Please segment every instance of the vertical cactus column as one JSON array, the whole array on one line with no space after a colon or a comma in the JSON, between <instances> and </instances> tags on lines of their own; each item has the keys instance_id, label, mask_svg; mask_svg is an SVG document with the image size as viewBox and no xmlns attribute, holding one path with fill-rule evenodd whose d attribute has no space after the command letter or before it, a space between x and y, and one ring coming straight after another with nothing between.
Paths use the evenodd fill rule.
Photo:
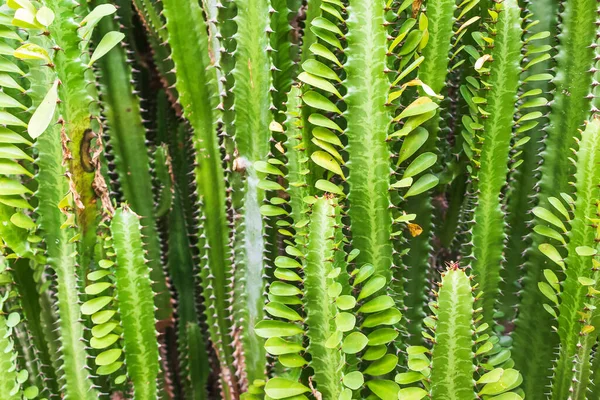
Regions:
<instances>
[{"instance_id":1,"label":"vertical cactus column","mask_svg":"<svg viewBox=\"0 0 600 400\"><path fill-rule=\"evenodd\" d=\"M159 373L159 355L153 308L154 301L150 278L150 271L145 259L140 225L139 221L140 217L127 208L122 208L117 210L111 223L111 231L116 257L115 277L117 298L123 331L124 349L128 375L133 383L133 391L136 399L147 400L157 399L157 380Z\"/></svg>"},{"instance_id":2,"label":"vertical cactus column","mask_svg":"<svg viewBox=\"0 0 600 400\"><path fill-rule=\"evenodd\" d=\"M573 168L570 159L570 150L574 145L573 136L589 116L592 99L588 96L592 81L592 68L595 54L593 47L596 36L596 21L597 2L593 0L578 1L570 0L563 3L560 18L560 31L558 38L555 73L555 77L552 81L554 94L546 137L544 141L543 162L540 167L541 179L538 192L539 206L549 208L548 198L573 191L570 185ZM515 359L516 367L522 371L525 379L525 391L528 398L541 399L550 383L548 366L555 357L554 350L559 341L552 329L553 321L549 314L541 312L539 308L545 297L537 290L537 283L543 280L543 269L555 269L537 248L546 240L542 235L535 234L527 253L526 276L523 282L524 288L514 335ZM535 218L536 224L541 220Z\"/></svg>"},{"instance_id":3,"label":"vertical cactus column","mask_svg":"<svg viewBox=\"0 0 600 400\"><path fill-rule=\"evenodd\" d=\"M152 269L153 288L156 294L155 302L157 309L157 319L169 321L172 317L172 309L170 295L161 263L160 244L157 230L152 189L152 179L146 142L146 130L142 121L140 101L132 84L133 79L130 63L127 53L127 47L119 46L111 51L98 62L101 76L100 96L103 106L103 113L109 126L108 133L110 140L111 153L114 157L114 165L119 178L118 182L124 198L129 204L133 211L142 216L142 222L149 262ZM102 37L110 31L118 30L119 26L113 18L104 18L97 24L98 37ZM95 5L108 4L105 0L94 1ZM131 4L124 2L123 7Z\"/></svg>"},{"instance_id":4,"label":"vertical cactus column","mask_svg":"<svg viewBox=\"0 0 600 400\"><path fill-rule=\"evenodd\" d=\"M386 139L392 120L392 109L386 105L391 84L386 74L388 45L384 1L379 1L375 4L359 1L351 1L347 9L348 17L346 24L348 29L346 55L348 60L344 66L347 75L344 85L348 93L344 98L347 108L344 114L347 124L345 134L348 140L347 150L350 173L348 180L348 199L350 206L348 212L351 221L352 239L352 246L361 251L357 259L361 263L370 263L376 268L376 272L391 279L393 261L392 256L393 249L390 239L392 232L392 215L390 211L391 203L389 189L391 183L390 150Z\"/></svg>"},{"instance_id":5,"label":"vertical cactus column","mask_svg":"<svg viewBox=\"0 0 600 400\"><path fill-rule=\"evenodd\" d=\"M237 188L240 192L234 193L233 202L236 224L236 242L233 309L233 335L239 338L241 345L241 356L239 368L245 370L247 381L251 383L256 379L264 379L266 364L262 341L254 331L254 327L264 316L264 287L263 276L265 272L265 224L260 209L265 198L265 192L258 184L262 173L255 170L254 165L257 161L265 161L270 152L271 99L270 94L272 81L269 31L270 33L270 4L268 0L236 0L237 14L234 19L237 29L234 39L236 43L235 64L232 74L235 81L233 88L235 117L235 133L236 157L233 174L243 174L243 188Z\"/></svg>"},{"instance_id":6,"label":"vertical cactus column","mask_svg":"<svg viewBox=\"0 0 600 400\"><path fill-rule=\"evenodd\" d=\"M227 285L232 273L232 264L227 255L231 252L229 245L230 222L226 208L226 196L225 177L218 145L217 123L220 113L217 109L219 92L216 71L209 58L209 44L206 25L199 4L178 0L168 0L163 3L173 60L178 71L176 86L179 93L179 101L183 108L184 115L189 121L194 131L193 142L196 160L195 175L201 207L201 224L198 228L198 236L205 239L199 242L202 261L201 275L203 295L206 302L206 315L210 337L219 359L222 394L226 400L236 398L238 389L234 368L232 340L229 334L231 323L227 306ZM191 33L196 39L192 41L188 40Z\"/></svg>"},{"instance_id":7,"label":"vertical cactus column","mask_svg":"<svg viewBox=\"0 0 600 400\"><path fill-rule=\"evenodd\" d=\"M555 368L552 389L554 398L565 398L569 396L573 371L573 360L576 355L582 339L581 333L580 312L590 307L585 305L589 300L589 293L586 279L591 279L595 268L593 259L588 253L595 254L598 250L596 239L597 231L595 226L589 221L597 219L597 204L600 197L600 170L598 166L600 162L600 119L594 117L588 124L582 136L577 153L576 192L575 211L568 235L567 256L563 265L566 264L566 276L562 289L558 320L558 332L560 340L559 356Z\"/></svg>"},{"instance_id":8,"label":"vertical cactus column","mask_svg":"<svg viewBox=\"0 0 600 400\"><path fill-rule=\"evenodd\" d=\"M475 153L472 166L473 192L477 193L470 227L472 236L471 255L473 272L483 291L482 303L485 321L491 324L500 282L500 268L503 258L503 243L505 235L504 214L502 210L501 194L505 186L508 169L510 144L513 136L513 117L519 84L522 41L521 10L515 0L505 0L494 5L488 38L494 42L488 47L482 39L479 45L484 48L484 54L475 62L475 67L481 75L482 83L474 92L481 91L482 105L476 107L466 129L474 133ZM477 94L467 100L472 102Z\"/></svg>"}]
</instances>

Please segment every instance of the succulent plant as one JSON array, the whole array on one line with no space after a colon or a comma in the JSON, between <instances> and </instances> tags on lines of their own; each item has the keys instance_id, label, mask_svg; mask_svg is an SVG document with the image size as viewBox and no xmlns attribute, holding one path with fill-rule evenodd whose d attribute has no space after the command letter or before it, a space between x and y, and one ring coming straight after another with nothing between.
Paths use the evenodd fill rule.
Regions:
<instances>
[{"instance_id":1,"label":"succulent plant","mask_svg":"<svg viewBox=\"0 0 600 400\"><path fill-rule=\"evenodd\" d=\"M95 0L0 0L0 400L33 399L339 400L600 399L600 166L600 115L598 99L598 1L592 0Z\"/></svg>"}]
</instances>

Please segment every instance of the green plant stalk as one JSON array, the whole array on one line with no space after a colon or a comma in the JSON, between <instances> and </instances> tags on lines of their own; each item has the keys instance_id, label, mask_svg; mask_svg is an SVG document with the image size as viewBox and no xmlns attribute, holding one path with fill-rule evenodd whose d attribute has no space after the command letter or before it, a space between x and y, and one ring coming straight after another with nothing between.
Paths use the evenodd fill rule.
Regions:
<instances>
[{"instance_id":1,"label":"green plant stalk","mask_svg":"<svg viewBox=\"0 0 600 400\"><path fill-rule=\"evenodd\" d=\"M98 61L101 69L101 97L107 122L110 127L108 131L121 187L125 199L133 211L142 217L142 228L150 265L154 292L156 293L155 304L158 309L156 315L158 320L170 320L172 316L172 306L164 272L161 264L160 245L156 225L149 160L145 142L146 131L142 121L140 106L140 100L135 94L131 85L132 75L124 47L118 46ZM102 18L97 27L98 37L103 37L107 32L118 30L118 25L113 18ZM107 4L107 1L99 0L93 4Z\"/></svg>"},{"instance_id":2,"label":"green plant stalk","mask_svg":"<svg viewBox=\"0 0 600 400\"><path fill-rule=\"evenodd\" d=\"M334 283L336 279L328 278L328 275L334 267L333 264L336 229L336 214L340 212L335 198L318 198L312 206L304 267L304 292L303 301L306 314L307 337L309 342L307 351L311 356L310 365L314 372L314 379L323 398L336 399L340 396L343 387L341 383L344 361L342 354L338 348L329 348L324 344L336 331L335 318L338 312L333 298L329 296L327 288Z\"/></svg>"},{"instance_id":3,"label":"green plant stalk","mask_svg":"<svg viewBox=\"0 0 600 400\"><path fill-rule=\"evenodd\" d=\"M520 10L516 0L506 0L501 3L503 8L495 25L496 33L491 54L493 60L490 67L490 76L487 83L490 87L485 96L487 103L484 108L489 115L481 123L483 127L483 143L478 163L475 186L477 194L477 203L475 207L472 228L473 255L472 268L483 293L482 302L484 320L491 324L499 289L500 279L500 267L503 257L503 243L505 232L504 216L500 196L505 185L508 171L509 151L512 135L514 106L516 101L519 82L522 43L521 38L522 34Z\"/></svg>"},{"instance_id":4,"label":"green plant stalk","mask_svg":"<svg viewBox=\"0 0 600 400\"><path fill-rule=\"evenodd\" d=\"M507 224L509 228L505 251L506 260L501 293L500 308L504 315L503 321L513 321L520 296L518 292L521 286L523 270L519 267L523 262L523 255L531 241L523 239L529 235L531 227L531 218L530 211L535 200L531 197L536 190L539 175L531 172L537 169L541 161L540 155L543 149L543 138L545 134L547 119L543 119L538 126L527 133L531 138L522 148L523 152L521 158L523 162L510 178L510 187L507 197ZM531 1L526 6L527 10L533 14L532 20L540 20L537 24L528 30L531 35L547 31L551 33L550 37L540 40L536 40L534 45L526 46L526 48L553 44L558 22L557 20L558 2L552 0ZM554 65L554 61L550 59L533 66L526 71L526 76L545 73ZM536 88L541 89L545 98L550 99L551 85L549 81L541 81L528 84L528 88ZM536 108L545 114L546 108ZM538 54L527 57L535 58Z\"/></svg>"},{"instance_id":5,"label":"green plant stalk","mask_svg":"<svg viewBox=\"0 0 600 400\"><path fill-rule=\"evenodd\" d=\"M409 198L405 206L406 212L417 216L414 222L422 227L423 231L420 235L410 240L410 251L403 259L403 263L407 265L404 304L406 308L404 313L407 329L410 335L406 341L410 344L414 345L423 343L422 330L422 321L426 315L424 308L426 301L426 292L429 285L427 275L430 265L430 257L433 249L432 244L434 210L432 203L432 197L431 193L420 197ZM428 19L429 41L421 53L424 59L419 67L418 74L419 79L429 85L436 94L445 93L446 89L450 53L454 34L453 27L455 20L456 0L434 0L427 3L426 15ZM439 125L442 119L443 111L438 113L430 120L426 122L425 127L429 134L427 141L415 155L415 157L426 152L438 152L436 147L440 130ZM437 171L440 167L434 167Z\"/></svg>"},{"instance_id":6,"label":"green plant stalk","mask_svg":"<svg viewBox=\"0 0 600 400\"><path fill-rule=\"evenodd\" d=\"M116 254L117 265L115 273L117 298L123 331L124 350L128 374L133 384L133 391L136 399L145 400L157 399L157 380L159 373L159 354L155 326L153 293L149 275L150 271L145 259L139 217L128 208L120 208L116 212L111 222L111 233L114 240L113 244Z\"/></svg>"},{"instance_id":7,"label":"green plant stalk","mask_svg":"<svg viewBox=\"0 0 600 400\"><path fill-rule=\"evenodd\" d=\"M263 276L265 267L263 258L266 244L264 239L265 225L260 209L265 197L265 191L258 187L259 177L252 165L257 161L265 161L270 151L270 136L269 126L272 119L270 91L272 81L271 76L271 60L268 48L270 41L268 33L270 29L269 0L238 0L236 3L238 12L234 20L237 25L237 32L234 37L237 45L234 55L235 59L235 66L231 73L236 81L233 88L235 116L235 139L239 156L233 171L245 173L243 185L243 198L234 198L234 211L241 219L235 233L239 239L243 236L235 252L235 287L233 308L235 324L234 334L241 337L244 359L243 364L248 383L258 379L264 379L266 363L262 340L254 332L253 326L264 318L264 287Z\"/></svg>"},{"instance_id":8,"label":"green plant stalk","mask_svg":"<svg viewBox=\"0 0 600 400\"><path fill-rule=\"evenodd\" d=\"M460 400L475 399L473 376L475 369L473 361L474 357L472 350L473 342L473 322L474 300L470 281L465 272L459 269L449 269L443 276L438 297L438 308L435 338L431 359L432 364L431 373L431 399L436 400Z\"/></svg>"},{"instance_id":9,"label":"green plant stalk","mask_svg":"<svg viewBox=\"0 0 600 400\"><path fill-rule=\"evenodd\" d=\"M61 50L54 53L54 60L57 75L61 82L59 89L61 124L68 141L68 145L71 155L67 157L72 181L75 189L74 194L77 225L81 236L78 246L80 274L85 273L93 259L94 247L97 239L96 232L99 214L96 194L92 186L95 178L94 168L89 161L91 155L86 153L86 134L89 130L98 131L92 121L97 115L97 111L92 111L98 101L94 85L89 85L89 70L86 65L89 58L80 45L82 41L78 35L79 25L75 22L80 20L81 14L88 6L75 7L70 0L44 1L44 4L58 16L50 27L50 37Z\"/></svg>"},{"instance_id":10,"label":"green plant stalk","mask_svg":"<svg viewBox=\"0 0 600 400\"><path fill-rule=\"evenodd\" d=\"M67 216L59 208L59 204L70 190L69 181L65 176L67 170L63 163L64 156L61 144L61 126L52 124L36 141L38 174L36 178L38 189L35 194L38 202L36 210L38 223L46 244L47 264L54 270L57 287L56 299L52 299L57 308L59 339L59 363L63 364L57 372L59 381L63 385L61 391L66 399L97 399L97 393L92 387L92 381L88 378L86 344L81 340L84 336L84 327L81 320L78 271L75 257L77 253L76 246L71 240L77 232L67 227L61 227L67 222ZM32 79L31 96L34 104L39 104L53 81L55 73L46 67L30 68ZM46 326L46 329L55 330L56 326Z\"/></svg>"},{"instance_id":11,"label":"green plant stalk","mask_svg":"<svg viewBox=\"0 0 600 400\"><path fill-rule=\"evenodd\" d=\"M70 241L75 232L67 228L60 228L66 221L66 217L57 206L69 189L69 184L64 175L65 168L61 165L63 157L60 139L60 127L54 126L37 139L36 146L38 153L37 163L39 170L37 177L39 187L36 196L38 200L38 222L46 242L47 263L56 273L57 292L56 296L58 309L61 357L63 365L58 378L65 385L62 389L66 399L86 399L91 400L97 398L95 391L91 390L92 384L88 377L85 343L80 340L83 336L79 299L79 287L74 256L76 252L76 245Z\"/></svg>"},{"instance_id":12,"label":"green plant stalk","mask_svg":"<svg viewBox=\"0 0 600 400\"><path fill-rule=\"evenodd\" d=\"M209 43L205 22L199 5L179 0L168 0L163 3L169 34L169 42L172 48L172 56L178 71L176 84L185 116L189 121L194 131L193 143L196 155L195 176L200 198L203 204L204 232L206 239L206 247L200 249L202 256L207 256L208 268L201 271L205 302L207 302L206 315L212 343L217 347L220 364L223 389L224 393L234 393L236 385L232 367L233 359L231 339L228 335L231 323L228 319L226 286L232 268L231 261L225 256L229 251L229 224L226 207L225 176L218 147L217 122L219 114L217 110L218 96L217 76L215 68L211 68L208 49ZM260 346L256 345L255 352L265 358ZM189 40L189 34L194 34L195 40ZM198 69L199 63L204 67Z\"/></svg>"},{"instance_id":13,"label":"green plant stalk","mask_svg":"<svg viewBox=\"0 0 600 400\"><path fill-rule=\"evenodd\" d=\"M286 191L289 196L289 201L291 208L291 216L294 224L297 224L306 219L307 205L304 200L309 194L309 190L307 180L307 171L309 168L309 161L303 140L303 133L301 115L302 110L301 89L297 86L293 86L287 96L285 130L287 139L285 143L286 150L285 154L287 159L286 163L288 187Z\"/></svg>"},{"instance_id":14,"label":"green plant stalk","mask_svg":"<svg viewBox=\"0 0 600 400\"><path fill-rule=\"evenodd\" d=\"M51 329L47 329L43 324L43 313L47 312L48 308L42 308L42 298L45 294L39 295L34 277L35 271L29 265L30 261L22 258L14 263L12 273L17 289L20 294L20 302L26 322L28 338L31 338L39 367L40 370L43 374L44 380L43 385L52 394L59 392L56 374L52 366L53 360L49 352L57 350L51 347L49 342L56 339L51 334Z\"/></svg>"},{"instance_id":15,"label":"green plant stalk","mask_svg":"<svg viewBox=\"0 0 600 400\"><path fill-rule=\"evenodd\" d=\"M385 8L382 0L375 5L366 2L353 1L348 8L348 18L346 22L348 28L346 53L347 61L344 68L348 76L343 83L348 93L344 98L347 108L344 114L347 124L345 132L348 142L346 149L349 157L347 165L350 170L348 181L348 199L350 206L348 212L351 221L352 239L352 247L361 251L356 261L360 264L369 263L375 266L376 272L391 280L393 259L392 255L393 249L390 239L392 231L392 215L390 209L390 150L386 140L390 124L392 120L391 109L386 106L390 83L385 72L387 64L387 30L385 24Z\"/></svg>"},{"instance_id":16,"label":"green plant stalk","mask_svg":"<svg viewBox=\"0 0 600 400\"><path fill-rule=\"evenodd\" d=\"M564 398L568 397L571 384L572 372L572 361L577 352L577 345L580 339L579 333L581 329L578 312L584 309L586 300L587 288L579 282L579 278L590 278L592 273L592 258L579 256L576 249L581 246L596 247L595 237L597 229L589 222L589 218L596 218L596 203L600 196L600 171L597 166L600 162L600 119L594 117L588 124L582 135L577 154L577 171L575 175L575 188L577 196L575 207L575 214L572 221L567 248L568 254L566 259L567 269L559 308L558 331L560 340L559 357L554 369L552 391L554 398Z\"/></svg>"},{"instance_id":17,"label":"green plant stalk","mask_svg":"<svg viewBox=\"0 0 600 400\"><path fill-rule=\"evenodd\" d=\"M187 399L202 400L206 398L205 388L208 376L208 360L205 354L205 346L204 339L199 330L198 323L199 319L195 303L195 284L193 262L183 210L181 206L179 189L175 188L173 207L168 217L168 254L167 258L172 282L178 294L178 302L177 309L179 334L178 334L179 356L181 360L184 383L184 391Z\"/></svg>"},{"instance_id":18,"label":"green plant stalk","mask_svg":"<svg viewBox=\"0 0 600 400\"><path fill-rule=\"evenodd\" d=\"M547 198L562 193L570 193L572 189L569 183L574 170L570 160L570 149L575 145L572 138L576 131L589 116L590 101L587 97L593 75L589 72L594 58L594 51L590 46L595 40L596 28L594 23L597 4L594 0L576 1L571 0L564 3L565 8L561 15L558 53L555 58L557 75L552 82L555 87L546 139L544 141L545 148L542 157L544 161L540 167L541 177L538 196L540 206L548 208ZM538 246L546 240L539 235L535 235L527 252L526 274L514 337L514 359L516 367L523 373L524 381L523 388L527 397L533 399L540 399L547 390L551 373L548 369L555 357L555 350L559 340L553 330L553 318L547 313L541 310L540 306L546 300L537 288L537 283L543 280L543 269L554 268L545 256L538 251Z\"/></svg>"}]
</instances>

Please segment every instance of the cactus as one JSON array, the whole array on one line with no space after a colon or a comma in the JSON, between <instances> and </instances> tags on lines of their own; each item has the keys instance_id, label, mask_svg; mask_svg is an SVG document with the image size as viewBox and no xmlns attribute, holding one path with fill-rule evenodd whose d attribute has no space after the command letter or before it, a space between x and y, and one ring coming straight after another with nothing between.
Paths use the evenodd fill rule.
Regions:
<instances>
[{"instance_id":1,"label":"cactus","mask_svg":"<svg viewBox=\"0 0 600 400\"><path fill-rule=\"evenodd\" d=\"M593 0L538 1L496 0L200 0L99 0L80 4L67 0L0 0L0 359L0 399L222 399L226 400L475 399L597 399L600 392L599 316L600 134L597 94L597 2Z\"/></svg>"}]
</instances>

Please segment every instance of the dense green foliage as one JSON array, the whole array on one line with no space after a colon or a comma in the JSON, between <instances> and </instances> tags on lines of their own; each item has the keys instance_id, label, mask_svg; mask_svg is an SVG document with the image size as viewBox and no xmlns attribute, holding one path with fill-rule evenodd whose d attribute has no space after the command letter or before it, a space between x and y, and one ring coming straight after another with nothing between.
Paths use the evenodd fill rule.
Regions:
<instances>
[{"instance_id":1,"label":"dense green foliage","mask_svg":"<svg viewBox=\"0 0 600 400\"><path fill-rule=\"evenodd\" d=\"M600 133L597 0L163 0L0 0L0 400L42 399L329 400L524 400L600 400Z\"/></svg>"}]
</instances>

